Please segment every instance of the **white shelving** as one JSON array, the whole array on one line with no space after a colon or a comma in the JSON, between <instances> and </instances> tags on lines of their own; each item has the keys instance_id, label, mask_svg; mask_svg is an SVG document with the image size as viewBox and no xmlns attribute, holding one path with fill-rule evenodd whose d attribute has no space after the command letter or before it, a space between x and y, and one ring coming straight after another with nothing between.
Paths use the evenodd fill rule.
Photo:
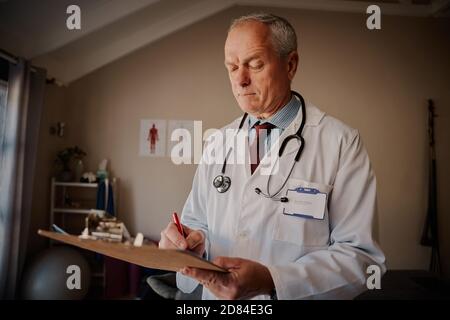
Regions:
<instances>
[{"instance_id":1,"label":"white shelving","mask_svg":"<svg viewBox=\"0 0 450 320\"><path fill-rule=\"evenodd\" d=\"M63 203L69 189L72 188L79 188L98 189L98 183L67 182L61 182L57 181L53 177L51 182L50 217L50 231L52 228L52 226L55 222L55 214L62 214L61 219L63 223L60 227L64 229L64 214L69 214L88 215L91 211L91 209L95 209L95 206L89 207L62 207L61 203L57 204L58 199L63 202ZM117 208L117 179L113 178L111 182L113 189L113 193L115 205L115 208ZM62 187L62 195L57 195L57 189ZM93 196L92 201L96 201ZM107 202L107 199L104 200ZM94 195L96 198L96 194Z\"/></svg>"},{"instance_id":2,"label":"white shelving","mask_svg":"<svg viewBox=\"0 0 450 320\"><path fill-rule=\"evenodd\" d=\"M97 188L99 184L95 183L85 183L79 182L81 183L75 182L60 182L54 181L54 177L53 179L55 187L56 186L74 187L86 187Z\"/></svg>"},{"instance_id":3,"label":"white shelving","mask_svg":"<svg viewBox=\"0 0 450 320\"><path fill-rule=\"evenodd\" d=\"M54 208L53 211L55 212L64 213L81 214L89 214L91 210L89 209L72 209L58 208Z\"/></svg>"},{"instance_id":4,"label":"white shelving","mask_svg":"<svg viewBox=\"0 0 450 320\"><path fill-rule=\"evenodd\" d=\"M73 231L80 234L84 227L85 219L92 209L96 209L97 189L99 185L98 183L66 182L60 182L53 178L52 177L51 186L50 213L50 231L57 218L58 220L58 226L64 230L66 229L65 216L70 215L82 226L80 230ZM92 274L92 278L98 278L96 279L102 283L100 285L104 291L106 286L105 273L105 266L102 262L98 270L95 270ZM117 212L118 199L117 195L118 183L117 177L107 181L112 185L115 211ZM87 193L86 198L81 200L77 198L77 193L75 189L79 189L83 193ZM68 197L80 206L78 207L69 206L66 202L66 196L70 196ZM105 209L108 202L108 194L105 197ZM88 203L92 205L89 206L85 205ZM52 245L52 241L50 241L50 245Z\"/></svg>"}]
</instances>

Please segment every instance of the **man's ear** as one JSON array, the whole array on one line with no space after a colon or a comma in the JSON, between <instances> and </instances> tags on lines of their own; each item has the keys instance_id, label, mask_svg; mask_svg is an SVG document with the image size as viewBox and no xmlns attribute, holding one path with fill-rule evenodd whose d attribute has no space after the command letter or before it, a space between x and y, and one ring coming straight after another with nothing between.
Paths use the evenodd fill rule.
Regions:
<instances>
[{"instance_id":1,"label":"man's ear","mask_svg":"<svg viewBox=\"0 0 450 320\"><path fill-rule=\"evenodd\" d=\"M287 59L288 77L290 81L292 81L296 73L298 64L299 58L297 51L292 51L292 52L288 54Z\"/></svg>"}]
</instances>

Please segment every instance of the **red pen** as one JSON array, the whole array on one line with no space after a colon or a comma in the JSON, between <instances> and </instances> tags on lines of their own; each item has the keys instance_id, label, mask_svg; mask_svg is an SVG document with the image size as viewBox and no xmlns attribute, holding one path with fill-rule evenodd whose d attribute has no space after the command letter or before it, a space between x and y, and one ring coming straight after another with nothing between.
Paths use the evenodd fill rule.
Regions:
<instances>
[{"instance_id":1,"label":"red pen","mask_svg":"<svg viewBox=\"0 0 450 320\"><path fill-rule=\"evenodd\" d=\"M172 216L173 217L173 221L177 227L177 228L181 235L182 234L184 238L186 237L185 233L179 220L176 212L174 212Z\"/></svg>"}]
</instances>

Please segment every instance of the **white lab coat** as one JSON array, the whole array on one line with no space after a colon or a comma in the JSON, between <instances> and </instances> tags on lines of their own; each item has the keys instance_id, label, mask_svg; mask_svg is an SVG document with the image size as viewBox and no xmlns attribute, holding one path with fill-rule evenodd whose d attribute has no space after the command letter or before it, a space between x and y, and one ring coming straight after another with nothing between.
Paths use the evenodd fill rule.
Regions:
<instances>
[{"instance_id":1,"label":"white lab coat","mask_svg":"<svg viewBox=\"0 0 450 320\"><path fill-rule=\"evenodd\" d=\"M376 264L385 272L385 257L373 238L372 224L376 211L376 180L369 159L358 132L320 110L309 102L305 104L307 116L303 134L306 143L302 154L281 194L286 194L287 188L312 187L328 194L328 203L323 221L283 215L283 203L265 198L255 193L256 186L266 193L267 175L261 175L260 169L268 159L269 153L278 152L278 146L274 146L262 160L255 173L251 176L249 164L228 164L225 172L231 179L231 189L221 194L213 187L212 180L221 172L222 164L199 164L193 182L192 189L182 212L182 222L191 228L203 230L207 238L207 255L210 260L218 256L240 257L260 262L268 267L274 282L278 299L345 299L354 297L366 288L367 266ZM291 139L279 161L279 173L271 177L270 186L272 193L281 186L291 167L300 143ZM193 292L198 282L177 273L177 285L183 292ZM301 123L301 108L296 118L282 134L279 141L296 132ZM213 299L217 298L204 287L202 299ZM220 130L238 127L241 117ZM269 295L261 295L255 299L269 299ZM241 131L248 132L247 121Z\"/></svg>"}]
</instances>

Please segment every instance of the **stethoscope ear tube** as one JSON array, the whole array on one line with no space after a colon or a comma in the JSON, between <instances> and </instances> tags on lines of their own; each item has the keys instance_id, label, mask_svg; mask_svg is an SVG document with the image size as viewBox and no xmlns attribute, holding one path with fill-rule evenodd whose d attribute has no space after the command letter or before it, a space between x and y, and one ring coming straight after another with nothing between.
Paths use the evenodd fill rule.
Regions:
<instances>
[{"instance_id":1,"label":"stethoscope ear tube","mask_svg":"<svg viewBox=\"0 0 450 320\"><path fill-rule=\"evenodd\" d=\"M304 146L305 142L303 137L302 136L298 137L300 138L300 142L301 144L297 153L295 157L295 161L298 162L302 153Z\"/></svg>"}]
</instances>

